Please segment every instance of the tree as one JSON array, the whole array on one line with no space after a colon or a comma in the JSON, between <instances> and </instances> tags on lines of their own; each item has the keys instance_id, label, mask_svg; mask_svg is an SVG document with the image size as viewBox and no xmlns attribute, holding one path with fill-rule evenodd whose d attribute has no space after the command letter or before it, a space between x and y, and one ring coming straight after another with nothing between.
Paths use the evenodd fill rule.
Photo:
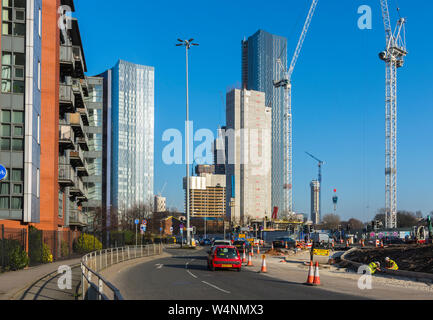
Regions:
<instances>
[{"instance_id":1,"label":"tree","mask_svg":"<svg viewBox=\"0 0 433 320\"><path fill-rule=\"evenodd\" d=\"M352 218L348 220L348 223L350 230L354 230L363 229L364 224L363 223L363 222L357 219L353 218Z\"/></svg>"},{"instance_id":2,"label":"tree","mask_svg":"<svg viewBox=\"0 0 433 320\"><path fill-rule=\"evenodd\" d=\"M397 212L397 227L400 228L405 228L415 226L419 221L419 219L415 213L408 211L403 211L403 210ZM385 225L386 209L384 208L380 208L382 209L379 209L374 219L375 220L379 220L384 228L386 224Z\"/></svg>"},{"instance_id":3,"label":"tree","mask_svg":"<svg viewBox=\"0 0 433 320\"><path fill-rule=\"evenodd\" d=\"M327 214L323 216L322 222L323 228L328 229L338 229L338 227L340 223L340 218L338 215L334 214Z\"/></svg>"}]
</instances>

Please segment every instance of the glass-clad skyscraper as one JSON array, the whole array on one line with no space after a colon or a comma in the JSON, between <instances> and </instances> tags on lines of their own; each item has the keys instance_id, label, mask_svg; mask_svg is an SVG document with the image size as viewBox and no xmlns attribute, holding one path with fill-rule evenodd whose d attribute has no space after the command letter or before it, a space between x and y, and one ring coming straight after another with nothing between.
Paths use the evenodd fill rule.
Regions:
<instances>
[{"instance_id":1,"label":"glass-clad skyscraper","mask_svg":"<svg viewBox=\"0 0 433 320\"><path fill-rule=\"evenodd\" d=\"M265 92L265 96L266 106L272 108L272 206L278 206L280 214L284 206L284 158L283 142L284 134L283 130L284 112L284 94L283 90L273 86L273 81L282 79L284 74L284 70L287 70L287 40L285 37L274 35L262 30L259 30L246 40L242 41L242 86L244 89ZM282 68L276 60L281 59Z\"/></svg>"},{"instance_id":2,"label":"glass-clad skyscraper","mask_svg":"<svg viewBox=\"0 0 433 320\"><path fill-rule=\"evenodd\" d=\"M135 205L142 204L153 204L154 170L154 67L140 65L120 60L111 70L110 74L111 82L111 159L111 205L115 207L121 212Z\"/></svg>"}]
</instances>

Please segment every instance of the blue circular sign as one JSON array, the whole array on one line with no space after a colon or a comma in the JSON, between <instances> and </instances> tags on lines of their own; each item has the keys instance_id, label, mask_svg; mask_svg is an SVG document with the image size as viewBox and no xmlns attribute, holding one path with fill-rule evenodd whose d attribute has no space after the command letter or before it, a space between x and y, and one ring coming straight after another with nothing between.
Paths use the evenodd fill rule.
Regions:
<instances>
[{"instance_id":1,"label":"blue circular sign","mask_svg":"<svg viewBox=\"0 0 433 320\"><path fill-rule=\"evenodd\" d=\"M7 172L6 168L2 165L0 163L0 181L5 179L7 176Z\"/></svg>"}]
</instances>

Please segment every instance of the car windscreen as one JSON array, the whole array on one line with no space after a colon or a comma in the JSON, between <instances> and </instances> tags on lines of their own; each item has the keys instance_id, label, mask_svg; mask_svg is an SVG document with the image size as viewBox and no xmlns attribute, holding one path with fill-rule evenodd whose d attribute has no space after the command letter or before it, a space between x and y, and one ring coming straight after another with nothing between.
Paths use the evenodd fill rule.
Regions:
<instances>
[{"instance_id":1,"label":"car windscreen","mask_svg":"<svg viewBox=\"0 0 433 320\"><path fill-rule=\"evenodd\" d=\"M216 253L216 254L218 258L229 259L234 259L238 257L237 252L235 248L217 248Z\"/></svg>"}]
</instances>

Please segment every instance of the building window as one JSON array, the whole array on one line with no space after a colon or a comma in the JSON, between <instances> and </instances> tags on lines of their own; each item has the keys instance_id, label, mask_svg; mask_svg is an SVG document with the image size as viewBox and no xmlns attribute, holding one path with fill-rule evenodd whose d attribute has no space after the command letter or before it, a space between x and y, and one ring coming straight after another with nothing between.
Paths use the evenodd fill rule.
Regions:
<instances>
[{"instance_id":1,"label":"building window","mask_svg":"<svg viewBox=\"0 0 433 320\"><path fill-rule=\"evenodd\" d=\"M39 11L39 22L38 27L39 33L39 37L41 37L42 29L42 13L40 8Z\"/></svg>"},{"instance_id":2,"label":"building window","mask_svg":"<svg viewBox=\"0 0 433 320\"><path fill-rule=\"evenodd\" d=\"M40 115L38 115L37 124L37 143L40 144L40 128L41 130L40 125Z\"/></svg>"},{"instance_id":3,"label":"building window","mask_svg":"<svg viewBox=\"0 0 433 320\"><path fill-rule=\"evenodd\" d=\"M25 55L21 53L2 52L2 92L5 93L11 93L11 92L24 94L25 90L24 73L25 59Z\"/></svg>"},{"instance_id":4,"label":"building window","mask_svg":"<svg viewBox=\"0 0 433 320\"><path fill-rule=\"evenodd\" d=\"M38 72L37 70L38 74L38 90L41 90L41 63L42 62L38 61Z\"/></svg>"},{"instance_id":5,"label":"building window","mask_svg":"<svg viewBox=\"0 0 433 320\"><path fill-rule=\"evenodd\" d=\"M37 186L36 195L38 199L40 196L40 171L41 170L37 169L37 178L36 176L37 182L36 180Z\"/></svg>"}]
</instances>

